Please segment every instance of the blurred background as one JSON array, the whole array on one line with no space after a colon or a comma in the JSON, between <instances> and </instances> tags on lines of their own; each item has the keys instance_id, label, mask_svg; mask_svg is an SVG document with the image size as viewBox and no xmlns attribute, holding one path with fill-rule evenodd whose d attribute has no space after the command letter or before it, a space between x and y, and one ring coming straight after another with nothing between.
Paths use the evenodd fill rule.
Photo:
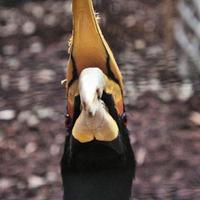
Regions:
<instances>
[{"instance_id":1,"label":"blurred background","mask_svg":"<svg viewBox=\"0 0 200 200\"><path fill-rule=\"evenodd\" d=\"M126 102L128 114L128 125L130 132L130 139L136 155L138 166L136 178L133 187L133 199L162 200L200 200L200 194L200 40L200 0L192 0L94 0L95 8L101 17L100 24L104 34L112 49L124 76L126 87ZM71 16L71 1L63 0L34 0L0 0L0 200L53 200L62 198L62 191L59 164L62 154L66 132L64 125L66 106L64 89L59 82L65 78L65 69L68 55L67 50L68 46L67 41L70 36L72 27Z\"/></svg>"}]
</instances>

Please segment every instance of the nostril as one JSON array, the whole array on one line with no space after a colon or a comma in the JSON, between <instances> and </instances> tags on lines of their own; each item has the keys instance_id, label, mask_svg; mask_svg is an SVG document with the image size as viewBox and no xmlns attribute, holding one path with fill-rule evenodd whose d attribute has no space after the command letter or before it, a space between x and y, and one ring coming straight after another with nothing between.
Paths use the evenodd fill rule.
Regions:
<instances>
[{"instance_id":1,"label":"nostril","mask_svg":"<svg viewBox=\"0 0 200 200\"><path fill-rule=\"evenodd\" d=\"M97 98L100 99L101 98L100 95L100 89L98 89L96 90L97 96Z\"/></svg>"},{"instance_id":2,"label":"nostril","mask_svg":"<svg viewBox=\"0 0 200 200\"><path fill-rule=\"evenodd\" d=\"M91 118L93 115L92 111L89 111L88 114Z\"/></svg>"}]
</instances>

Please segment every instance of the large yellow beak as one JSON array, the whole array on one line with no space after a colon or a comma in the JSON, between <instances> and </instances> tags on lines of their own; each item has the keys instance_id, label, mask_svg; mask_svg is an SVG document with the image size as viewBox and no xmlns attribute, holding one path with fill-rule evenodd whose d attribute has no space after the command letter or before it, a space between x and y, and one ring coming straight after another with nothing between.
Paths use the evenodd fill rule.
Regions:
<instances>
[{"instance_id":1,"label":"large yellow beak","mask_svg":"<svg viewBox=\"0 0 200 200\"><path fill-rule=\"evenodd\" d=\"M101 37L102 35L99 29L99 27L95 17L93 8L91 0L73 0L73 22L74 26L73 35L73 41L72 54L76 62L76 63L78 74L86 67L93 67L95 66L101 68L104 73L106 73L106 59L107 61L106 50L104 44Z\"/></svg>"},{"instance_id":2,"label":"large yellow beak","mask_svg":"<svg viewBox=\"0 0 200 200\"><path fill-rule=\"evenodd\" d=\"M96 18L92 2L92 0L73 0L73 27L72 42L70 50L70 58L67 67L67 77L68 83L67 88L68 114L73 115L74 100L74 96L78 94L77 81L78 78L83 69L90 67L96 67L100 68L103 72L108 77L110 82L108 83L107 92L112 94L116 105L116 108L120 116L124 112L123 101L123 80L121 74L111 50L103 36Z\"/></svg>"}]
</instances>

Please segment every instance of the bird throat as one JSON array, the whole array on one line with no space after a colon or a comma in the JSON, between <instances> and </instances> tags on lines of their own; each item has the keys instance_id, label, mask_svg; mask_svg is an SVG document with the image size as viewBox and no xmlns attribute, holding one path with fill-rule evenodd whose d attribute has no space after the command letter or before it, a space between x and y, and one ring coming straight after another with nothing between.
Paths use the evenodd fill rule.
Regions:
<instances>
[{"instance_id":1,"label":"bird throat","mask_svg":"<svg viewBox=\"0 0 200 200\"><path fill-rule=\"evenodd\" d=\"M96 112L95 116L91 117L83 110L82 111L79 117L76 121L72 131L72 134L75 139L82 143L85 143L90 142L94 140L106 142L110 142L114 140L118 137L119 131L118 127L115 121L106 110L102 107Z\"/></svg>"}]
</instances>

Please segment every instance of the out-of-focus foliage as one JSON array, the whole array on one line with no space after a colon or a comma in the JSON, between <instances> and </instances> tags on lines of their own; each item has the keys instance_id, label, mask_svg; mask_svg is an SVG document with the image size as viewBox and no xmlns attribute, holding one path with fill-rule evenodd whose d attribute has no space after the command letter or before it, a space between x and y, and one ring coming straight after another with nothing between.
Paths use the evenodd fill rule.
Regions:
<instances>
[{"instance_id":1,"label":"out-of-focus foliage","mask_svg":"<svg viewBox=\"0 0 200 200\"><path fill-rule=\"evenodd\" d=\"M191 82L193 85L194 90L199 93L200 91L200 61L199 57L200 53L200 1L196 0L188 1L184 1L182 0L178 2L177 9L179 13L182 20L177 20L174 27L175 27L175 38L181 49L178 66L179 72L180 75L185 82Z\"/></svg>"}]
</instances>

